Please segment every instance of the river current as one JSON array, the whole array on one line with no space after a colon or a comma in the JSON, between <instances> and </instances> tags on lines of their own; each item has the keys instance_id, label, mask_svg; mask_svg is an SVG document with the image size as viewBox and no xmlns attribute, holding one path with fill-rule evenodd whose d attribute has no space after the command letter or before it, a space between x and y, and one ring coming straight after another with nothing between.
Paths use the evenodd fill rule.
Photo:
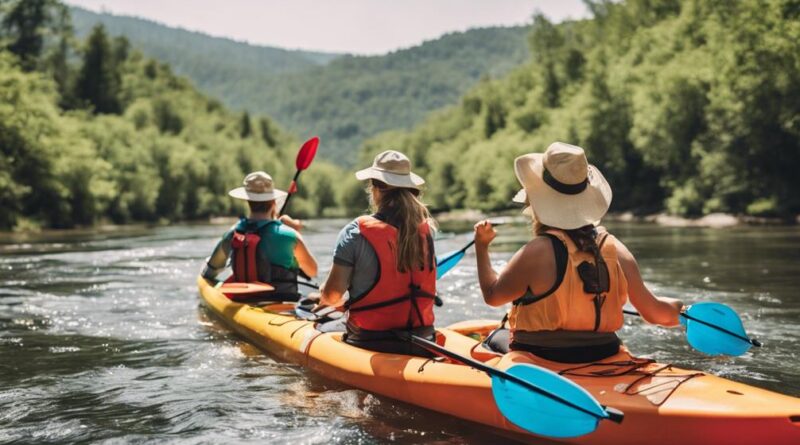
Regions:
<instances>
[{"instance_id":1,"label":"river current","mask_svg":"<svg viewBox=\"0 0 800 445\"><path fill-rule=\"evenodd\" d=\"M276 361L231 333L200 306L194 281L224 226L202 225L55 233L0 237L0 443L402 443L496 443L503 440L474 425L377 397L335 383L295 366ZM741 314L748 331L765 345L738 358L707 357L689 348L681 329L666 330L629 318L620 335L634 353L800 397L800 293L800 229L793 227L747 227L728 229L666 228L648 224L616 223L609 227L636 255L646 282L657 294L681 298L686 302L712 300L729 304ZM482 301L475 276L473 251L439 283L439 291L446 304L437 310L437 323L442 326L465 319L502 317L503 309L487 307ZM335 236L345 221L313 220L303 234L325 273L329 269ZM493 259L499 268L528 237L527 227L503 226L493 249ZM453 233L445 230L436 245L440 253L466 244L472 233Z\"/></svg>"}]
</instances>

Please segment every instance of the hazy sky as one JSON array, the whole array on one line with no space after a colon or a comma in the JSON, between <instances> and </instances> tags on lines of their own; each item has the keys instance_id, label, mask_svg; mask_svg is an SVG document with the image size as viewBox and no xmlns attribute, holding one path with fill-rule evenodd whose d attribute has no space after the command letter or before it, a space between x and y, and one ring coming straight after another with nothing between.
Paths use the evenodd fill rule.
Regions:
<instances>
[{"instance_id":1,"label":"hazy sky","mask_svg":"<svg viewBox=\"0 0 800 445\"><path fill-rule=\"evenodd\" d=\"M574 18L585 17L588 13L581 0L66 0L71 4L97 11L102 9L117 14L139 16L170 25L264 45L292 48L367 54L383 53L394 49L416 45L450 31L457 31L479 26L523 24L529 22L534 11L540 11L556 22L569 17Z\"/></svg>"}]
</instances>

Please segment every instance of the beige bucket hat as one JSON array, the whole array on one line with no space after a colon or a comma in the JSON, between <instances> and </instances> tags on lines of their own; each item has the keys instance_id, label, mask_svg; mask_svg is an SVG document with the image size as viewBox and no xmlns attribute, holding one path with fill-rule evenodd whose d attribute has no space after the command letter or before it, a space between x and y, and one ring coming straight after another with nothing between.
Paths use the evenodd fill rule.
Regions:
<instances>
[{"instance_id":1,"label":"beige bucket hat","mask_svg":"<svg viewBox=\"0 0 800 445\"><path fill-rule=\"evenodd\" d=\"M407 156L397 151L389 150L381 153L376 156L371 167L358 171L355 175L358 180L376 179L394 187L418 189L426 182L421 177L411 172L411 163Z\"/></svg>"},{"instance_id":2,"label":"beige bucket hat","mask_svg":"<svg viewBox=\"0 0 800 445\"><path fill-rule=\"evenodd\" d=\"M610 186L598 169L588 163L584 150L580 147L560 142L553 142L544 153L534 153L521 156L516 159L514 167L517 178L524 188L517 193L513 200L517 202L527 203L530 207L530 212L538 221L545 225L566 230L576 229L591 224L598 224L609 208L612 198L612 192Z\"/></svg>"},{"instance_id":3,"label":"beige bucket hat","mask_svg":"<svg viewBox=\"0 0 800 445\"><path fill-rule=\"evenodd\" d=\"M276 199L285 197L287 193L283 191L275 189L273 185L273 180L270 175L262 171L259 171L248 174L243 181L243 186L232 190L228 193L231 197L248 201L261 202L271 201Z\"/></svg>"}]
</instances>

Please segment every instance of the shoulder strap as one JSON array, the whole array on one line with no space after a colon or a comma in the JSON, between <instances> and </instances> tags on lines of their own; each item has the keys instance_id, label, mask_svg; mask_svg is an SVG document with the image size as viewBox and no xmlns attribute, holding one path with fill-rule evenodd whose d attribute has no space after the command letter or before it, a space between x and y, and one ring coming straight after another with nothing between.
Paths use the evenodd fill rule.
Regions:
<instances>
[{"instance_id":1,"label":"shoulder strap","mask_svg":"<svg viewBox=\"0 0 800 445\"><path fill-rule=\"evenodd\" d=\"M552 287L547 291L541 295L537 296L533 294L532 290L529 288L524 296L514 301L513 305L527 305L541 300L551 295L559 288L562 283L566 273L568 258L568 253L567 248L562 240L556 235L549 233L542 234L550 240L553 248L556 267L556 279Z\"/></svg>"}]
</instances>

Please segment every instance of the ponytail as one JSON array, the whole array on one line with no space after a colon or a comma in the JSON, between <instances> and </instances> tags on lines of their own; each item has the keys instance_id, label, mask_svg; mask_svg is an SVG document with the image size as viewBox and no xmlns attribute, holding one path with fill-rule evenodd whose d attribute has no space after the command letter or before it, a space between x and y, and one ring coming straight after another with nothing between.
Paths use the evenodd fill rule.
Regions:
<instances>
[{"instance_id":1,"label":"ponytail","mask_svg":"<svg viewBox=\"0 0 800 445\"><path fill-rule=\"evenodd\" d=\"M372 202L373 210L382 214L398 228L398 235L396 263L399 271L404 273L416 268L422 268L426 266L426 243L419 235L419 225L426 221L434 229L435 224L426 206L420 199L420 194L419 190L409 188L391 187L380 181L372 180L370 184L370 189L376 189L380 191L379 202Z\"/></svg>"}]
</instances>

